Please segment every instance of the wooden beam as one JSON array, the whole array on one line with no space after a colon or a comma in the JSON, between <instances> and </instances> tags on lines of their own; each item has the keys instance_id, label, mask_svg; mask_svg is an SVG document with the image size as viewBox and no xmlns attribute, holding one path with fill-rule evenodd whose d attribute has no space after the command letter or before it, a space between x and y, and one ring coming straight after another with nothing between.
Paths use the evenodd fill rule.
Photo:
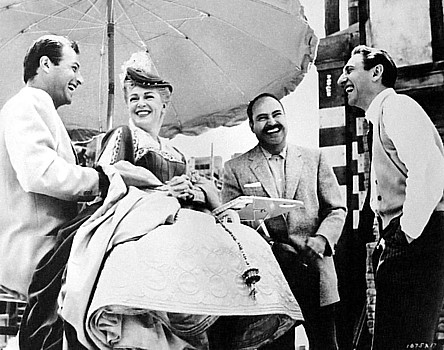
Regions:
<instances>
[{"instance_id":1,"label":"wooden beam","mask_svg":"<svg viewBox=\"0 0 444 350\"><path fill-rule=\"evenodd\" d=\"M428 63L406 66L398 68L398 76L395 88L398 92L403 92L411 90L417 90L435 88L442 88L444 85L444 60L439 62Z\"/></svg>"},{"instance_id":2,"label":"wooden beam","mask_svg":"<svg viewBox=\"0 0 444 350\"><path fill-rule=\"evenodd\" d=\"M320 147L328 147L333 146L344 145L346 141L345 133L346 133L345 127L333 127L329 128L324 128L320 129L319 133Z\"/></svg>"}]
</instances>

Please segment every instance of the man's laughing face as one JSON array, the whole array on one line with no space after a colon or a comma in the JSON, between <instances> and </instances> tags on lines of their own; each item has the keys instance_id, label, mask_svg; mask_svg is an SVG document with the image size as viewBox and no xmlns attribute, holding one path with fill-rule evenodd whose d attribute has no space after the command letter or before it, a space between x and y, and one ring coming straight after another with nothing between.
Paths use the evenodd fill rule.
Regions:
<instances>
[{"instance_id":1,"label":"man's laughing face","mask_svg":"<svg viewBox=\"0 0 444 350\"><path fill-rule=\"evenodd\" d=\"M274 147L281 145L285 147L287 131L287 122L285 113L282 106L279 101L271 97L267 96L258 100L254 105L252 111L252 121L250 121L250 125L251 129L258 139L260 144L267 149L271 147L276 148Z\"/></svg>"},{"instance_id":2,"label":"man's laughing face","mask_svg":"<svg viewBox=\"0 0 444 350\"><path fill-rule=\"evenodd\" d=\"M373 69L367 70L364 69L363 59L361 54L354 54L349 60L344 68L341 76L339 77L338 82L339 87L343 89L348 99L348 103L349 105L358 107L366 110L371 101L372 96L369 92L369 89L372 83L372 79Z\"/></svg>"}]
</instances>

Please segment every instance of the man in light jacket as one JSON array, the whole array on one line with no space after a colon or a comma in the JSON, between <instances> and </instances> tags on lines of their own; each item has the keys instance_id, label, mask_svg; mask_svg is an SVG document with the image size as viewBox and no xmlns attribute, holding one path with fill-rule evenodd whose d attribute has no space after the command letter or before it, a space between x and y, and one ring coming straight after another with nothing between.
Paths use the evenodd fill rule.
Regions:
<instances>
[{"instance_id":1,"label":"man in light jacket","mask_svg":"<svg viewBox=\"0 0 444 350\"><path fill-rule=\"evenodd\" d=\"M109 182L107 176L94 169L76 165L76 155L67 132L57 112L57 108L63 105L70 104L77 88L82 84L83 79L80 73L79 52L77 44L64 37L50 35L39 38L29 49L24 60L24 80L26 85L4 105L0 113L0 198L2 203L0 213L0 285L22 299L26 299L28 287L35 267L44 254L53 247L58 229L62 224L75 217L78 212L78 201L89 201L104 192Z\"/></svg>"}]
</instances>

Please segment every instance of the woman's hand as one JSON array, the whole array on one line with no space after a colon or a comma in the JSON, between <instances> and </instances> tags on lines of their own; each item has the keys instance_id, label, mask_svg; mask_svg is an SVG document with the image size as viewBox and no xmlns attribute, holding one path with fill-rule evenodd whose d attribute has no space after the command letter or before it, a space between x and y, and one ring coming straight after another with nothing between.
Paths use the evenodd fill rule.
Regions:
<instances>
[{"instance_id":1,"label":"woman's hand","mask_svg":"<svg viewBox=\"0 0 444 350\"><path fill-rule=\"evenodd\" d=\"M184 200L192 200L194 196L193 191L194 187L190 179L187 175L182 175L180 176L175 176L163 186L159 189L168 191L170 195L174 196L176 198Z\"/></svg>"}]
</instances>

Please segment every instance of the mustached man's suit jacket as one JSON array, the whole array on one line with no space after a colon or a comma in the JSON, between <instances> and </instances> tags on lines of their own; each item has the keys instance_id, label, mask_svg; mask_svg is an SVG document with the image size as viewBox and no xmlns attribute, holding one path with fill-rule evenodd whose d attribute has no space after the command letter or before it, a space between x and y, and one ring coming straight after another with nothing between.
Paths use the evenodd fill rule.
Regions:
<instances>
[{"instance_id":1,"label":"mustached man's suit jacket","mask_svg":"<svg viewBox=\"0 0 444 350\"><path fill-rule=\"evenodd\" d=\"M282 231L273 219L269 219L266 223L271 236L280 237L284 234L301 236L302 240L309 236L321 235L327 239L329 246L323 259L317 259L315 265L319 272L319 296L320 306L325 306L337 302L339 298L336 273L332 256L337 242L342 232L346 214L346 207L336 177L322 152L318 149L310 149L288 144L285 165L285 178L286 184L283 198L300 200L304 202L304 208L293 210L286 215L287 232L273 232L273 230ZM261 148L257 146L240 156L226 162L224 172L224 183L222 191L222 200L224 203L243 195L279 198L273 177ZM287 277L290 271L284 271ZM296 281L298 276L294 276Z\"/></svg>"}]
</instances>

